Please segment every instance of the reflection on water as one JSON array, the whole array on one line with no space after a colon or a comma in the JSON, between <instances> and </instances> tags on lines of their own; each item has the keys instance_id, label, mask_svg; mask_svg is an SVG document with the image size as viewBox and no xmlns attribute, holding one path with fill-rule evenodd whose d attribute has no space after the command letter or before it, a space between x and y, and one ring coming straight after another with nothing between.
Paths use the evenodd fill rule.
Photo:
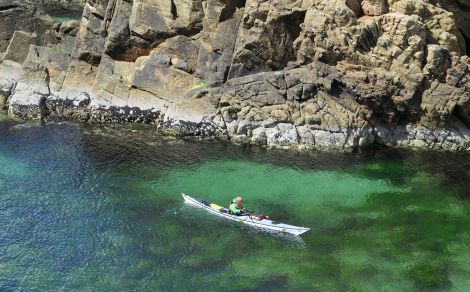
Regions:
<instances>
[{"instance_id":1,"label":"reflection on water","mask_svg":"<svg viewBox=\"0 0 470 292\"><path fill-rule=\"evenodd\" d=\"M250 147L238 147L222 142L184 141L163 137L140 127L97 127L88 125L23 123L1 118L0 123L0 259L0 290L114 289L125 290L192 290L196 287L206 287L210 290L297 290L462 290L470 287L470 249L469 154L425 153L379 149L343 154L316 152L303 154ZM312 228L301 238L271 233L229 222L183 203L181 191L224 205L235 195L243 194L247 207L262 211L278 221Z\"/></svg>"}]
</instances>

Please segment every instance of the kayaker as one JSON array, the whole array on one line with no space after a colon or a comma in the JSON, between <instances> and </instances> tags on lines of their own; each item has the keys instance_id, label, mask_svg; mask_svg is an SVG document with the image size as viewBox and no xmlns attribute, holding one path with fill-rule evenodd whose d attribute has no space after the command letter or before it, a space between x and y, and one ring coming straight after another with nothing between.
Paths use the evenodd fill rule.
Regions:
<instances>
[{"instance_id":1,"label":"kayaker","mask_svg":"<svg viewBox=\"0 0 470 292\"><path fill-rule=\"evenodd\" d=\"M229 209L230 213L238 216L240 215L244 215L242 214L245 213L245 210L242 205L242 198L243 197L239 196L236 198L232 199Z\"/></svg>"}]
</instances>

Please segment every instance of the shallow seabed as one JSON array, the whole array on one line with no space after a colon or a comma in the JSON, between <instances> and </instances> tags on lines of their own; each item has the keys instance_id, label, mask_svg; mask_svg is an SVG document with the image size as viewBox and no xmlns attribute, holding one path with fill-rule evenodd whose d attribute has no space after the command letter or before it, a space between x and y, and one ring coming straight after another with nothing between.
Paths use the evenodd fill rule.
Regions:
<instances>
[{"instance_id":1,"label":"shallow seabed","mask_svg":"<svg viewBox=\"0 0 470 292\"><path fill-rule=\"evenodd\" d=\"M466 154L406 152L389 149L374 149L352 153L300 153L235 146L221 142L194 142L162 137L140 127L102 127L64 123L45 124L14 121L2 117L0 123L0 290L158 290L193 291L230 290L379 291L445 290L466 291L470 290L470 155ZM198 209L183 204L180 192L225 205L235 194L243 194L247 208L262 211L279 221L312 229L301 238L272 234L222 220Z\"/></svg>"}]
</instances>

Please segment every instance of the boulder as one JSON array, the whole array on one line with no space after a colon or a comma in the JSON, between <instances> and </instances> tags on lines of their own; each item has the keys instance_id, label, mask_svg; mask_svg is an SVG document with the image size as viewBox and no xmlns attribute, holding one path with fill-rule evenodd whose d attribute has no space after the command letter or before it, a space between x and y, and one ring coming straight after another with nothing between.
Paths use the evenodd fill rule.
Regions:
<instances>
[{"instance_id":1,"label":"boulder","mask_svg":"<svg viewBox=\"0 0 470 292\"><path fill-rule=\"evenodd\" d=\"M264 127L258 127L252 131L252 135L251 140L253 143L261 145L265 145L267 143L267 139L266 130Z\"/></svg>"},{"instance_id":2,"label":"boulder","mask_svg":"<svg viewBox=\"0 0 470 292\"><path fill-rule=\"evenodd\" d=\"M270 128L266 130L267 140L267 145L271 147L278 148L287 148L292 146L298 144L299 141L296 129L292 124L284 123L280 123L274 128Z\"/></svg>"},{"instance_id":3,"label":"boulder","mask_svg":"<svg viewBox=\"0 0 470 292\"><path fill-rule=\"evenodd\" d=\"M423 73L428 76L429 79L434 79L445 80L447 70L451 68L452 63L451 56L448 50L438 45L428 45L427 48L426 64L423 69Z\"/></svg>"},{"instance_id":4,"label":"boulder","mask_svg":"<svg viewBox=\"0 0 470 292\"><path fill-rule=\"evenodd\" d=\"M29 52L29 46L37 43L37 37L35 33L29 33L21 31L15 31L15 32L5 53L4 60L8 60L16 62L22 64L26 58Z\"/></svg>"},{"instance_id":5,"label":"boulder","mask_svg":"<svg viewBox=\"0 0 470 292\"><path fill-rule=\"evenodd\" d=\"M363 11L365 15L373 16L377 16L382 15L388 12L388 4L386 0L363 0L361 3L362 11Z\"/></svg>"},{"instance_id":6,"label":"boulder","mask_svg":"<svg viewBox=\"0 0 470 292\"><path fill-rule=\"evenodd\" d=\"M22 74L9 103L9 114L17 116L35 119L39 119L44 117L46 113L46 109L45 102L47 97L49 97L50 93L48 85L49 77L48 70L43 66L39 64L31 62L25 62Z\"/></svg>"}]
</instances>

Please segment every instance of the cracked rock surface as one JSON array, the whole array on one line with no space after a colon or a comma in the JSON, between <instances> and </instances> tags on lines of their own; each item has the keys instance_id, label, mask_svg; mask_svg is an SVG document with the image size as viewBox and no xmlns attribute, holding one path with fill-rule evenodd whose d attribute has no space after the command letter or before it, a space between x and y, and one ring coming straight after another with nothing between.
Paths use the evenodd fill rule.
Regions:
<instances>
[{"instance_id":1,"label":"cracked rock surface","mask_svg":"<svg viewBox=\"0 0 470 292\"><path fill-rule=\"evenodd\" d=\"M0 106L7 107L11 114L28 118L71 119L98 122L153 123L160 130L176 134L204 137L221 137L242 143L262 144L282 148L330 148L339 149L365 147L374 143L399 147L461 151L470 151L470 30L470 3L466 0L452 1L440 0L98 0L87 0L80 22L54 24L46 15L35 8L9 1L0 1L0 57ZM40 24L31 28L29 18Z\"/></svg>"}]
</instances>

